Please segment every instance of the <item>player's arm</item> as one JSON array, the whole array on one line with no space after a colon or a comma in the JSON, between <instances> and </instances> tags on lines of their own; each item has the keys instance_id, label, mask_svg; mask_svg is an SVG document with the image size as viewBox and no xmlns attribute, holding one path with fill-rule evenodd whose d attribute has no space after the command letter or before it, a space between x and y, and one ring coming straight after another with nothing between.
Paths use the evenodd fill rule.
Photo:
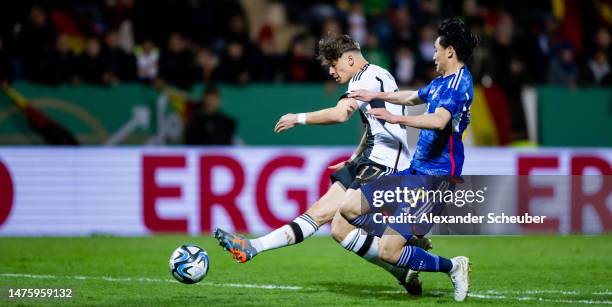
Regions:
<instances>
[{"instance_id":1,"label":"player's arm","mask_svg":"<svg viewBox=\"0 0 612 307\"><path fill-rule=\"evenodd\" d=\"M281 117L277 124L275 126L274 131L277 133L293 128L296 124L313 125L328 125L346 122L358 107L356 100L351 98L341 98L335 107L329 108L307 113L303 113L297 114L289 113Z\"/></svg>"},{"instance_id":2,"label":"player's arm","mask_svg":"<svg viewBox=\"0 0 612 307\"><path fill-rule=\"evenodd\" d=\"M348 97L356 99L361 101L368 102L375 100L383 100L390 103L409 106L418 105L423 103L419 97L418 91L407 90L395 92L380 92L370 91L359 89L349 93Z\"/></svg>"},{"instance_id":3,"label":"player's arm","mask_svg":"<svg viewBox=\"0 0 612 307\"><path fill-rule=\"evenodd\" d=\"M403 116L391 114L390 112L383 108L377 108L369 110L368 113L374 115L377 119L382 119L391 124L399 124L421 129L432 129L443 130L451 119L451 113L445 108L439 106L433 114L427 114L411 116Z\"/></svg>"}]
</instances>

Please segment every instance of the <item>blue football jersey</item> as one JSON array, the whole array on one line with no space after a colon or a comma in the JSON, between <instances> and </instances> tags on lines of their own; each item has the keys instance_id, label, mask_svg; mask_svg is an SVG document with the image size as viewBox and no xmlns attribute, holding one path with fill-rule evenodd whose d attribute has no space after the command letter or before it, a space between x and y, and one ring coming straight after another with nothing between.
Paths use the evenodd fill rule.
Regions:
<instances>
[{"instance_id":1,"label":"blue football jersey","mask_svg":"<svg viewBox=\"0 0 612 307\"><path fill-rule=\"evenodd\" d=\"M464 158L464 150L462 140L462 136L470 121L470 107L474 96L472 75L465 65L458 71L452 75L445 77L439 77L433 80L429 84L418 91L419 98L428 105L426 113L432 114L439 108L444 108L449 111L452 117L450 122L443 130L429 129L421 129L411 165L412 169L418 173L433 175L457 176L461 174Z\"/></svg>"}]
</instances>

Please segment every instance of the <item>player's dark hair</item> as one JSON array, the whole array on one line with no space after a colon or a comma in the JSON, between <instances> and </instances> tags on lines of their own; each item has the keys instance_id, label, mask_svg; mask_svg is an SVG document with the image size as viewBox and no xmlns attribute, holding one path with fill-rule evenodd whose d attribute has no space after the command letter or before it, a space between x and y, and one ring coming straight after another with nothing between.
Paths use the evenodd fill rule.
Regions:
<instances>
[{"instance_id":1,"label":"player's dark hair","mask_svg":"<svg viewBox=\"0 0 612 307\"><path fill-rule=\"evenodd\" d=\"M452 46L454 49L459 61L464 62L469 60L475 47L479 44L480 40L478 36L470 32L459 18L451 18L443 21L438 29L439 41L440 45L445 48Z\"/></svg>"},{"instance_id":2,"label":"player's dark hair","mask_svg":"<svg viewBox=\"0 0 612 307\"><path fill-rule=\"evenodd\" d=\"M318 44L319 54L317 58L321 63L323 65L331 65L341 57L345 52L354 51L360 51L360 45L348 35L328 35L320 40Z\"/></svg>"}]
</instances>

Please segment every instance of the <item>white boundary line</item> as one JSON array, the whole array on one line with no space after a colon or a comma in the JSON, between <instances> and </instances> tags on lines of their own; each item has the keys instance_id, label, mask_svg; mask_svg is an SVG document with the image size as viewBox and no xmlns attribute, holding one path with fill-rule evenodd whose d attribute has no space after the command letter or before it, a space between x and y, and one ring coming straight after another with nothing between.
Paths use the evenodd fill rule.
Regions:
<instances>
[{"instance_id":1,"label":"white boundary line","mask_svg":"<svg viewBox=\"0 0 612 307\"><path fill-rule=\"evenodd\" d=\"M612 305L612 301L585 300L565 299L549 299L538 297L521 296L515 297L517 296L493 295L489 295L474 293L469 293L468 296L471 297L485 299L515 300L520 301L534 301L543 302L558 303L581 304L593 304Z\"/></svg>"},{"instance_id":2,"label":"white boundary line","mask_svg":"<svg viewBox=\"0 0 612 307\"><path fill-rule=\"evenodd\" d=\"M0 277L28 278L33 279L62 279L85 280L98 280L116 282L143 282L166 283L177 283L177 281L170 279L142 278L119 277L101 276L71 276L49 275L14 274L7 273L3 274L0 274ZM226 287L245 288L249 288L277 290L302 290L305 288L298 286L264 285L227 283L220 283L202 282L195 285L208 286Z\"/></svg>"},{"instance_id":3,"label":"white boundary line","mask_svg":"<svg viewBox=\"0 0 612 307\"><path fill-rule=\"evenodd\" d=\"M474 298L500 300L531 301L557 303L580 304L592 305L595 304L612 305L612 301L606 300L562 299L551 299L539 297L527 296L521 296L527 294L550 294L573 295L579 295L580 293L576 291L552 290L501 291L499 290L484 290L477 292L470 292L468 296ZM177 281L170 279L148 278L115 277L107 276L72 276L50 275L17 274L9 273L0 273L0 277L11 278L52 279L91 280L117 282L143 282L166 283L177 283ZM264 284L219 283L213 283L204 281L195 285L205 286L243 288L275 290L287 290L294 291L305 290L316 291L321 289L296 286L270 285ZM378 291L366 290L364 288L363 292L377 294L375 293L383 294L404 293L403 291L385 290ZM606 290L592 293L590 295L597 295L612 296L612 292ZM441 292L434 292L437 294L446 294ZM515 294L520 296L509 295L507 294Z\"/></svg>"}]
</instances>

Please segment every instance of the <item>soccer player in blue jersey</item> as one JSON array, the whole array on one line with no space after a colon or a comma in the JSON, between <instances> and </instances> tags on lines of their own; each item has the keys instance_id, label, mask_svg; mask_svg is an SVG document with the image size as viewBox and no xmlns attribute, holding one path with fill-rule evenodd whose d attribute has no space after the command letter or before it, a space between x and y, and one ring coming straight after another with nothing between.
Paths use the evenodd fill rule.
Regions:
<instances>
[{"instance_id":1,"label":"soccer player in blue jersey","mask_svg":"<svg viewBox=\"0 0 612 307\"><path fill-rule=\"evenodd\" d=\"M375 99L381 99L387 102L402 105L415 105L427 103L426 114L414 116L393 115L383 108L371 109L368 113L385 122L407 126L421 129L416 149L410 167L396 175L416 175L459 176L462 170L464 155L462 135L470 121L470 108L473 98L473 86L471 74L465 64L478 42L478 38L467 30L463 22L458 19L447 19L440 25L435 43L435 52L433 58L437 71L441 76L433 80L426 86L416 91L402 91L390 93L372 92L361 90L353 92L348 96L363 101L371 101ZM417 247L405 245L407 239L413 235L411 225L403 224L390 224L379 243L379 255L381 259L399 267L409 268L416 271L448 272L455 290L455 300L462 301L466 298L468 290L469 259L461 256L450 259L437 256ZM340 210L342 216L353 225L360 227L369 212L373 210L371 198L370 183L347 195Z\"/></svg>"}]
</instances>

